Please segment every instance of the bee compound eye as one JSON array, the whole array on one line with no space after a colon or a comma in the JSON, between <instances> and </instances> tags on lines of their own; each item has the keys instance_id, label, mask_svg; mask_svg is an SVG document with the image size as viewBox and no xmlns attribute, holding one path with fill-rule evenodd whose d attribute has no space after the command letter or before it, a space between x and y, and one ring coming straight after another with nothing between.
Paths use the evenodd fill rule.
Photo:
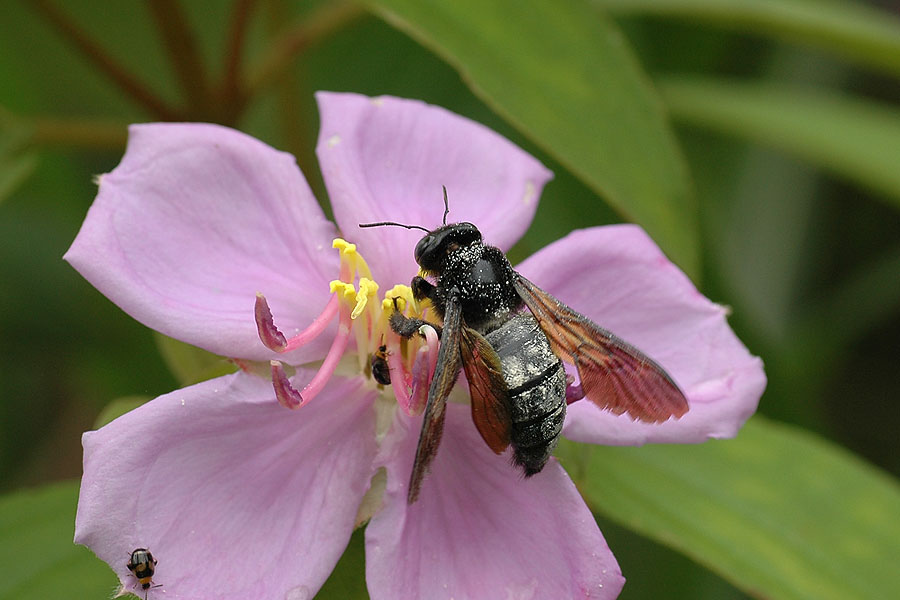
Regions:
<instances>
[{"instance_id":1,"label":"bee compound eye","mask_svg":"<svg viewBox=\"0 0 900 600\"><path fill-rule=\"evenodd\" d=\"M434 249L435 239L433 235L429 234L421 239L417 244L414 253L415 260L419 263L421 258Z\"/></svg>"}]
</instances>

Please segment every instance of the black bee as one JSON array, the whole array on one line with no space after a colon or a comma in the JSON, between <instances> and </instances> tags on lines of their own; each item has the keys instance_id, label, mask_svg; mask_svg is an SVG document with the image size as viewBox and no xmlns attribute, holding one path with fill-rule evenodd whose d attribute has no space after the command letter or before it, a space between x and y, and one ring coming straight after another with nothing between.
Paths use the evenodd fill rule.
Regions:
<instances>
[{"instance_id":1,"label":"black bee","mask_svg":"<svg viewBox=\"0 0 900 600\"><path fill-rule=\"evenodd\" d=\"M136 548L131 554L129 561L126 566L132 573L137 580L137 584L139 584L145 592L145 600L147 597L147 591L151 586L155 568L158 562L146 548ZM158 585L151 587L161 587Z\"/></svg>"},{"instance_id":2,"label":"black bee","mask_svg":"<svg viewBox=\"0 0 900 600\"><path fill-rule=\"evenodd\" d=\"M407 499L410 505L417 499L424 476L437 451L443 429L446 401L462 367L470 386L472 418L485 443L498 455L512 445L514 462L528 477L541 471L558 443L565 416L567 380L562 360L577 367L582 394L603 409L649 423L660 423L688 412L688 401L672 378L650 357L553 297L515 271L501 250L483 243L480 231L469 222L446 224L447 204L445 189L444 225L434 230L391 222L365 224L360 227L394 225L426 231L413 253L425 276L435 279L433 284L417 274L410 284L416 300L430 299L443 324L436 369L430 386ZM393 330L405 338L415 335L424 321L408 318L396 310L389 321Z\"/></svg>"},{"instance_id":3,"label":"black bee","mask_svg":"<svg viewBox=\"0 0 900 600\"><path fill-rule=\"evenodd\" d=\"M382 385L391 385L391 377L389 367L387 361L387 350L385 345L381 345L377 351L373 355L371 359L371 370L373 379L378 383Z\"/></svg>"}]
</instances>

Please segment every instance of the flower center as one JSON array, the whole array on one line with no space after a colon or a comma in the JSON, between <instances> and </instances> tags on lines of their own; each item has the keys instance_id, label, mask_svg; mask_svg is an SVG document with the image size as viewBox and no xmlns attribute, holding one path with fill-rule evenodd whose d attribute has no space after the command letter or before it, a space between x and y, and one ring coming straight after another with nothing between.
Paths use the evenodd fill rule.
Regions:
<instances>
[{"instance_id":1,"label":"flower center","mask_svg":"<svg viewBox=\"0 0 900 600\"><path fill-rule=\"evenodd\" d=\"M290 409L300 408L315 397L325 386L349 347L351 338L355 341L357 365L361 374L381 383L390 382L398 403L408 414L416 414L424 408L429 378L437 361L438 340L435 328L425 325L420 330L421 335L404 340L390 328L390 316L396 310L410 317L426 319L429 304L416 301L409 286L397 285L388 290L378 303L379 285L375 282L368 266L355 245L337 237L331 245L340 252L340 277L330 282L331 298L322 313L304 330L289 339L276 327L270 308L262 293L256 293L255 317L260 339L270 349L279 353L289 352L305 345L322 333L334 319L338 318L338 331L322 364L310 382L299 391L292 385L280 360L270 361L273 386L279 403Z\"/></svg>"}]
</instances>

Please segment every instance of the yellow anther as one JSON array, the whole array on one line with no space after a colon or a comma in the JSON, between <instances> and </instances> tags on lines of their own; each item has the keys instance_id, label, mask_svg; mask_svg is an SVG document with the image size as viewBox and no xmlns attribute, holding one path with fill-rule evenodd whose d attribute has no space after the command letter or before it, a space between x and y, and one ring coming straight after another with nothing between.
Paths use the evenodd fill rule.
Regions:
<instances>
[{"instance_id":1,"label":"yellow anther","mask_svg":"<svg viewBox=\"0 0 900 600\"><path fill-rule=\"evenodd\" d=\"M338 249L340 253L341 261L350 266L351 272L355 272L359 273L361 277L372 279L372 274L366 262L358 251L356 245L341 238L335 238L332 243L333 248Z\"/></svg>"},{"instance_id":2,"label":"yellow anther","mask_svg":"<svg viewBox=\"0 0 900 600\"><path fill-rule=\"evenodd\" d=\"M361 277L359 285L361 293L364 291L367 296L376 296L379 288L379 285L374 281L365 277Z\"/></svg>"},{"instance_id":3,"label":"yellow anther","mask_svg":"<svg viewBox=\"0 0 900 600\"><path fill-rule=\"evenodd\" d=\"M385 297L382 301L382 311L389 314L394 311L394 298ZM397 309L402 312L405 310L405 305L406 303L404 299L397 297Z\"/></svg>"},{"instance_id":4,"label":"yellow anther","mask_svg":"<svg viewBox=\"0 0 900 600\"><path fill-rule=\"evenodd\" d=\"M351 283L344 282L340 280L334 280L330 282L330 289L331 293L337 293L339 300L349 304L355 306L357 293L355 286Z\"/></svg>"},{"instance_id":5,"label":"yellow anther","mask_svg":"<svg viewBox=\"0 0 900 600\"><path fill-rule=\"evenodd\" d=\"M413 296L411 288L406 285L399 284L394 286L385 293L385 298L382 303L382 310L388 312L393 312L394 308L394 299L397 298L397 308L402 312L406 310L407 306L412 307L413 311L417 313L417 304Z\"/></svg>"},{"instance_id":6,"label":"yellow anther","mask_svg":"<svg viewBox=\"0 0 900 600\"><path fill-rule=\"evenodd\" d=\"M354 253L356 250L356 245L349 242L341 238L335 238L332 243L332 247L339 250L342 257L346 253Z\"/></svg>"},{"instance_id":7,"label":"yellow anther","mask_svg":"<svg viewBox=\"0 0 900 600\"><path fill-rule=\"evenodd\" d=\"M377 296L378 284L370 279L361 276L359 283L359 290L356 296L356 304L351 314L351 319L356 319L365 309L370 299L374 300Z\"/></svg>"}]
</instances>

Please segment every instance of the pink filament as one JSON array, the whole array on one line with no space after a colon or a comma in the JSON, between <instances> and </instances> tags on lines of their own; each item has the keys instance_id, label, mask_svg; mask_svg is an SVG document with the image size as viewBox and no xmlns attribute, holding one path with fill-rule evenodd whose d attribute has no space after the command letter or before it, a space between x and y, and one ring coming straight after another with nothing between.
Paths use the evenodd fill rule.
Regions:
<instances>
[{"instance_id":1,"label":"pink filament","mask_svg":"<svg viewBox=\"0 0 900 600\"><path fill-rule=\"evenodd\" d=\"M337 294L333 294L322 313L304 330L288 340L277 328L266 300L262 294L257 294L255 309L255 316L259 337L266 347L278 353L285 353L303 346L321 334L336 314L338 309L338 301Z\"/></svg>"},{"instance_id":2,"label":"pink filament","mask_svg":"<svg viewBox=\"0 0 900 600\"><path fill-rule=\"evenodd\" d=\"M407 385L407 380L401 355L400 344L400 339L398 335L392 331L387 331L385 342L388 347L387 362L391 377L392 388L397 402L406 413L410 415L410 397Z\"/></svg>"},{"instance_id":3,"label":"pink filament","mask_svg":"<svg viewBox=\"0 0 900 600\"><path fill-rule=\"evenodd\" d=\"M408 415L419 415L424 409L427 399L431 380L436 366L438 351L438 338L435 329L425 325L424 329L425 344L413 358L411 390L407 395L404 391L404 402L398 396L398 401Z\"/></svg>"},{"instance_id":4,"label":"pink filament","mask_svg":"<svg viewBox=\"0 0 900 600\"><path fill-rule=\"evenodd\" d=\"M424 329L424 333L428 350L429 368L428 372L430 380L435 370L437 361L439 346L439 342L436 330L432 327L427 325L421 329Z\"/></svg>"},{"instance_id":5,"label":"pink filament","mask_svg":"<svg viewBox=\"0 0 900 600\"><path fill-rule=\"evenodd\" d=\"M338 332L328 352L322 365L313 378L303 389L300 393L302 397L301 406L307 403L321 391L333 374L341 358L345 351L349 341L351 325L350 311L341 311Z\"/></svg>"},{"instance_id":6,"label":"pink filament","mask_svg":"<svg viewBox=\"0 0 900 600\"><path fill-rule=\"evenodd\" d=\"M337 294L333 294L322 313L304 330L288 340L282 352L288 352L302 346L311 341L324 331L327 326L337 313L339 303Z\"/></svg>"}]
</instances>

